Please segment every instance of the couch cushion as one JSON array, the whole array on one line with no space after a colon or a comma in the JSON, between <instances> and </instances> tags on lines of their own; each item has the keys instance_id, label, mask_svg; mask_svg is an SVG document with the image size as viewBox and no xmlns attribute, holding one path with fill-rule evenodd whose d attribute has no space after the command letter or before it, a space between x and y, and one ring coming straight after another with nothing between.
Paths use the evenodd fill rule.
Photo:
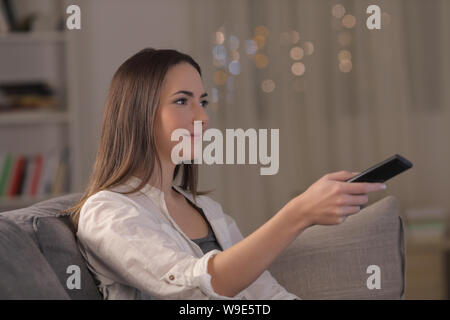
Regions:
<instances>
[{"instance_id":1,"label":"couch cushion","mask_svg":"<svg viewBox=\"0 0 450 320\"><path fill-rule=\"evenodd\" d=\"M71 299L90 299L101 299L101 295L95 283L92 276L88 270L82 257L77 247L73 227L70 223L68 217L42 217L37 219L35 224L36 228L36 234L41 251L55 272ZM79 268L80 282L80 289L67 287L67 281L73 272L68 271L68 266L76 266Z\"/></svg>"},{"instance_id":2,"label":"couch cushion","mask_svg":"<svg viewBox=\"0 0 450 320\"><path fill-rule=\"evenodd\" d=\"M0 217L5 217L11 219L17 224L36 241L37 241L35 234L33 223L36 217L58 217L66 215L61 212L74 204L80 199L82 193L76 193L58 197L56 197L45 201L39 202L31 206L24 208L3 212L0 213Z\"/></svg>"},{"instance_id":3,"label":"couch cushion","mask_svg":"<svg viewBox=\"0 0 450 320\"><path fill-rule=\"evenodd\" d=\"M0 255L1 259L0 268L0 299L69 299L69 297L60 283L56 275L31 238L20 228L14 223L8 219L0 218Z\"/></svg>"},{"instance_id":4,"label":"couch cushion","mask_svg":"<svg viewBox=\"0 0 450 320\"><path fill-rule=\"evenodd\" d=\"M348 217L343 224L332 226L313 226L304 231L274 262L269 269L272 275L288 290L305 299L403 299L405 283L405 261L403 225L398 213L397 200L392 196L388 196L365 208L355 215ZM370 290L367 285L367 280L374 272L367 268L373 265L378 266L380 270L381 288Z\"/></svg>"},{"instance_id":5,"label":"couch cushion","mask_svg":"<svg viewBox=\"0 0 450 320\"><path fill-rule=\"evenodd\" d=\"M80 199L81 193L76 193L51 199L37 203L29 207L0 213L0 217L4 217L13 221L32 238L51 266L59 279L60 283L72 299L101 299L101 295L96 286L93 278L91 274L88 270L77 246L75 234L73 228L70 223L68 215L64 214L62 210L67 209ZM67 280L71 273L67 273L67 267L71 265L79 266L81 277L81 289L69 289L66 284Z\"/></svg>"}]
</instances>

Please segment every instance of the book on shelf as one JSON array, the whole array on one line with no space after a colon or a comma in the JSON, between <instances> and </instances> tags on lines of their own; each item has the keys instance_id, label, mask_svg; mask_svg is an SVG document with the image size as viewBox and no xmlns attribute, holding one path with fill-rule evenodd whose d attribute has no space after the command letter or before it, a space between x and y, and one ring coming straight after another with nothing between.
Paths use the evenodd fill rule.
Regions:
<instances>
[{"instance_id":1,"label":"book on shelf","mask_svg":"<svg viewBox=\"0 0 450 320\"><path fill-rule=\"evenodd\" d=\"M33 198L38 197L47 197L59 195L68 192L68 148L48 153L32 154L17 154L7 153L0 156L0 200L7 198L29 197Z\"/></svg>"},{"instance_id":2,"label":"book on shelf","mask_svg":"<svg viewBox=\"0 0 450 320\"><path fill-rule=\"evenodd\" d=\"M26 162L26 158L22 155L18 155L16 158L12 169L10 182L8 187L7 194L9 197L13 197L19 194L20 185L23 179L23 173L25 168Z\"/></svg>"},{"instance_id":3,"label":"book on shelf","mask_svg":"<svg viewBox=\"0 0 450 320\"><path fill-rule=\"evenodd\" d=\"M43 164L43 156L40 154L34 155L33 166L31 170L32 172L25 192L31 196L32 197L36 197L37 195L39 183L41 176Z\"/></svg>"},{"instance_id":4,"label":"book on shelf","mask_svg":"<svg viewBox=\"0 0 450 320\"><path fill-rule=\"evenodd\" d=\"M46 110L54 110L58 109L58 100L56 96L54 88L44 81L29 81L25 82L21 81L22 82L4 82L0 84L0 111L21 111L25 110L27 111L31 110L35 111Z\"/></svg>"}]
</instances>

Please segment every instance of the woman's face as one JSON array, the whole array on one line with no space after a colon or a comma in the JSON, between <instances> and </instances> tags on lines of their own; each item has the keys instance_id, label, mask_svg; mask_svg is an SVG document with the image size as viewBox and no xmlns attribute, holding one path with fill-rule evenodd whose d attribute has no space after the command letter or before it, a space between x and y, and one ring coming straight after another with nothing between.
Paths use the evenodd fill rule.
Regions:
<instances>
[{"instance_id":1,"label":"woman's face","mask_svg":"<svg viewBox=\"0 0 450 320\"><path fill-rule=\"evenodd\" d=\"M187 129L192 136L183 137L183 139L191 139L191 159L193 159L194 151L194 140L199 138L201 144L201 137L194 135L194 121L202 121L202 132L207 129L208 121L208 116L206 112L206 108L208 103L202 81L198 72L191 64L182 62L170 68L165 77L161 93L158 112L156 122L156 142L159 155L163 161L171 161L171 153L174 146L180 143L179 141L171 141L171 136L173 131L180 128Z\"/></svg>"}]
</instances>

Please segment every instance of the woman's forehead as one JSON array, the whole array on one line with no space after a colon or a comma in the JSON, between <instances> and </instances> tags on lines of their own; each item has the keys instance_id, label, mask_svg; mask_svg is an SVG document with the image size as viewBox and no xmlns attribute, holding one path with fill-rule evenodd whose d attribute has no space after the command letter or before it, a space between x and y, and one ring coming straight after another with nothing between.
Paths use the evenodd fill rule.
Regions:
<instances>
[{"instance_id":1,"label":"woman's forehead","mask_svg":"<svg viewBox=\"0 0 450 320\"><path fill-rule=\"evenodd\" d=\"M204 93L204 89L202 81L200 76L198 72L194 67L187 63L180 63L170 68L166 75L163 86L162 90L164 95L171 95L181 90L194 92L194 95L200 95Z\"/></svg>"}]
</instances>

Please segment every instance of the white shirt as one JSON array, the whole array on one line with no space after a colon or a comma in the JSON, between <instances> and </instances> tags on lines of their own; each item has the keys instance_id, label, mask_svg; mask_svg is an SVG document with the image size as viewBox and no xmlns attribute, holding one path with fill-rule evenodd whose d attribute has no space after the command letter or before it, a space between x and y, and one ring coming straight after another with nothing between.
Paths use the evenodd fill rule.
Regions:
<instances>
[{"instance_id":1,"label":"white shirt","mask_svg":"<svg viewBox=\"0 0 450 320\"><path fill-rule=\"evenodd\" d=\"M87 199L81 209L77 234L80 251L84 257L90 270L98 282L98 286L105 299L225 299L229 300L246 299L301 299L286 291L267 270L248 287L232 298L223 296L215 292L211 284L211 276L207 271L208 259L222 251L215 249L203 254L202 249L182 231L168 213L163 192L157 188L147 184L138 192L132 194L124 195L114 191L132 190L128 187L137 187L141 180L134 176L124 184L111 189L98 192ZM220 204L206 196L197 196L196 205L202 209L214 232L218 242L224 250L243 239L242 235L232 217L224 213ZM174 188L194 203L192 194L173 184Z\"/></svg>"}]
</instances>

